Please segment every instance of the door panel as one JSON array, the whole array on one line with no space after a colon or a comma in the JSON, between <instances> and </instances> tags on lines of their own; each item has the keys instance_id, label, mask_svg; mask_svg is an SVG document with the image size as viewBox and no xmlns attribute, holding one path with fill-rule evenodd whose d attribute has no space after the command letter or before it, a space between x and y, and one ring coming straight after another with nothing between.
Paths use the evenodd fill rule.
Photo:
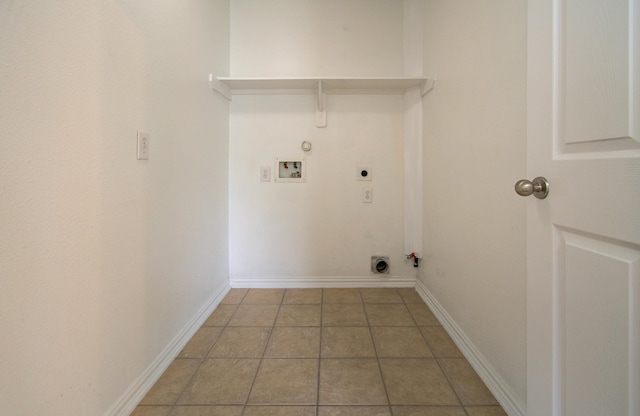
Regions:
<instances>
[{"instance_id":1,"label":"door panel","mask_svg":"<svg viewBox=\"0 0 640 416\"><path fill-rule=\"evenodd\" d=\"M631 294L640 283L640 252L635 249L587 235L575 233L568 230L556 229L556 245L559 253L556 294L554 308L557 312L555 319L557 327L557 356L556 377L564 387L564 409L566 415L629 415L629 402L635 393L629 381L630 372L639 359L640 347L638 340L633 338L634 327L637 323L637 312Z\"/></svg>"},{"instance_id":2,"label":"door panel","mask_svg":"<svg viewBox=\"0 0 640 416\"><path fill-rule=\"evenodd\" d=\"M558 14L556 18L556 38L558 42L557 57L560 84L557 90L564 114L563 138L566 143L598 142L598 141L631 136L629 129L631 109L629 104L630 68L629 63L630 27L628 18L629 0L567 0L558 4Z\"/></svg>"},{"instance_id":3,"label":"door panel","mask_svg":"<svg viewBox=\"0 0 640 416\"><path fill-rule=\"evenodd\" d=\"M640 52L640 0L530 0L529 4L528 53L528 124L527 131L528 173L530 177L545 176L550 184L550 195L544 200L529 199L527 209L527 312L528 416L640 415L640 317Z\"/></svg>"},{"instance_id":4,"label":"door panel","mask_svg":"<svg viewBox=\"0 0 640 416\"><path fill-rule=\"evenodd\" d=\"M633 50L635 34L629 17L633 4L628 0L609 0L605 2L596 0L560 0L555 3L554 25L554 101L557 105L556 110L554 139L556 158L607 157L601 153L624 152L620 156L627 156L629 150L640 150L636 129L640 120L640 111L637 100L638 77L637 70L638 55Z\"/></svg>"}]
</instances>

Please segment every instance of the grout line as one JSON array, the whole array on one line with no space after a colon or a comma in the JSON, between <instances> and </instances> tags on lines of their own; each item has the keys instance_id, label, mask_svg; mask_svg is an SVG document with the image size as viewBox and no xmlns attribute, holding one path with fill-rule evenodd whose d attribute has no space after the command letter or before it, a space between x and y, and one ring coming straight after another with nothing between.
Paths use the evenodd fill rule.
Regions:
<instances>
[{"instance_id":1,"label":"grout line","mask_svg":"<svg viewBox=\"0 0 640 416\"><path fill-rule=\"evenodd\" d=\"M440 363L439 359L435 358L434 359L444 376L457 399L459 403L459 404L463 409L466 415L468 416L468 413L462 402L462 401L459 396L458 393L452 384L450 380L448 375Z\"/></svg>"},{"instance_id":2,"label":"grout line","mask_svg":"<svg viewBox=\"0 0 640 416\"><path fill-rule=\"evenodd\" d=\"M407 303L406 303L403 298L403 304L405 307L407 311L411 317L416 327L419 327L418 323L416 319L411 312Z\"/></svg>"},{"instance_id":3,"label":"grout line","mask_svg":"<svg viewBox=\"0 0 640 416\"><path fill-rule=\"evenodd\" d=\"M375 356L376 361L378 365L378 368L387 400L387 406L390 414L392 414L391 402L388 391L384 376L382 370L379 356L376 344L371 327L364 300L362 297L363 302L363 306L366 322L367 320L367 327L369 330L369 334L371 338L371 341L373 345ZM362 296L362 290L361 292L361 298ZM397 294L399 294L396 289Z\"/></svg>"},{"instance_id":4,"label":"grout line","mask_svg":"<svg viewBox=\"0 0 640 416\"><path fill-rule=\"evenodd\" d=\"M249 292L252 289L248 289L245 293L240 300L240 303L239 301L238 305L242 304L244 300L247 296Z\"/></svg>"},{"instance_id":5,"label":"grout line","mask_svg":"<svg viewBox=\"0 0 640 416\"><path fill-rule=\"evenodd\" d=\"M217 342L233 317L237 312L240 305L250 290L247 290L238 304L235 305L236 307L219 334L203 356L202 358L199 358L200 362L196 369L187 382L184 387L171 406L170 414L172 413L179 400L189 386L207 358L208 354ZM198 329L199 330L204 327L204 324ZM219 304L216 309L220 306ZM212 314L216 311L214 310Z\"/></svg>"},{"instance_id":6,"label":"grout line","mask_svg":"<svg viewBox=\"0 0 640 416\"><path fill-rule=\"evenodd\" d=\"M319 404L320 394L320 374L322 354L323 319L324 309L324 289L320 289L321 290L320 307L320 332L318 350L317 378L316 401L315 416L319 416L319 410L320 402Z\"/></svg>"},{"instance_id":7,"label":"grout line","mask_svg":"<svg viewBox=\"0 0 640 416\"><path fill-rule=\"evenodd\" d=\"M191 376L181 391L171 405L170 413L172 413L175 407L186 390L190 385L196 375L202 366L210 351L217 342L225 328L227 327L228 323L236 312L238 308L238 304L235 309L231 316L223 328L214 341L201 358L192 358L200 361L196 369ZM198 329L198 331L204 327L205 322ZM179 356L174 359L174 361L179 358ZM246 296L247 291L243 297ZM219 304L216 309L220 306ZM215 308L213 312L211 313L215 312Z\"/></svg>"},{"instance_id":8,"label":"grout line","mask_svg":"<svg viewBox=\"0 0 640 416\"><path fill-rule=\"evenodd\" d=\"M278 305L278 309L275 315L270 331L262 351L259 361L258 366L245 401L242 411L241 415L245 414L251 394L253 391L257 377L262 365L264 359L264 355L267 347L271 339L280 311L284 298L287 289L285 289Z\"/></svg>"},{"instance_id":9,"label":"grout line","mask_svg":"<svg viewBox=\"0 0 640 416\"><path fill-rule=\"evenodd\" d=\"M171 405L171 411L169 412L172 412L174 408L177 404L179 400L184 394L186 390L190 385L192 381L202 366L205 360L205 358L199 358L200 361L196 369L191 376L188 381L184 386L182 390L178 396L176 398ZM175 363L175 358L174 361Z\"/></svg>"},{"instance_id":10,"label":"grout line","mask_svg":"<svg viewBox=\"0 0 640 416\"><path fill-rule=\"evenodd\" d=\"M441 365L438 359L433 352L430 345L427 341L419 326L417 321L409 309L407 302L406 302L403 297L403 301L412 318L416 324L416 326L422 337L429 348L432 354L432 358L436 363L441 371L459 403L460 407L463 409L464 413L468 416L468 412L464 407L460 398L457 391L456 391L444 369Z\"/></svg>"}]
</instances>

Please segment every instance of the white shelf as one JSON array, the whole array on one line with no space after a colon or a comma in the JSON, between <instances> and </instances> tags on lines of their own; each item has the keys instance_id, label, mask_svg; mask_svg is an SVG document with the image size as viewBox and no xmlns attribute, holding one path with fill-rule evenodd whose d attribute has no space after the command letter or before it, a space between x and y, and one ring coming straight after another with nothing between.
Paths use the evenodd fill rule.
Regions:
<instances>
[{"instance_id":1,"label":"white shelf","mask_svg":"<svg viewBox=\"0 0 640 416\"><path fill-rule=\"evenodd\" d=\"M327 77L296 77L288 78L266 77L216 77L212 74L210 78L212 88L219 92L230 100L232 95L283 94L315 94L319 92L338 94L402 94L410 88L421 88L423 95L433 87L434 81L428 78L418 77L347 78Z\"/></svg>"},{"instance_id":2,"label":"white shelf","mask_svg":"<svg viewBox=\"0 0 640 416\"><path fill-rule=\"evenodd\" d=\"M324 77L296 77L288 78L266 77L217 77L210 73L210 84L213 89L231 101L233 95L297 94L316 94L316 102L315 119L316 127L326 127L327 121L325 102L325 94L403 94L412 88L419 88L421 96L432 90L435 84L435 79L419 77L350 78Z\"/></svg>"}]
</instances>

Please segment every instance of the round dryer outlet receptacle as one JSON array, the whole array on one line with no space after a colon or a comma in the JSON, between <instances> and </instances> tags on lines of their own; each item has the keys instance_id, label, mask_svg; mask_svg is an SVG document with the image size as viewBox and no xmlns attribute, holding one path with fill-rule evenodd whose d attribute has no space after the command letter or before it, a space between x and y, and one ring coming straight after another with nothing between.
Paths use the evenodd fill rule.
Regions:
<instances>
[{"instance_id":1,"label":"round dryer outlet receptacle","mask_svg":"<svg viewBox=\"0 0 640 416\"><path fill-rule=\"evenodd\" d=\"M370 166L357 166L356 171L356 179L360 181L371 181L372 179L372 171Z\"/></svg>"}]
</instances>

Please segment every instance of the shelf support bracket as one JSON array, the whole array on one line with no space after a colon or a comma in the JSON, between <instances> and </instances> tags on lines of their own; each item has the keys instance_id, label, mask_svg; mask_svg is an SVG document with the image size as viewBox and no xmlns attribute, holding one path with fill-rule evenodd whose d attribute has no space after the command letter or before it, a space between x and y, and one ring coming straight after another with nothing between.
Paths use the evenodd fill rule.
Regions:
<instances>
[{"instance_id":1,"label":"shelf support bracket","mask_svg":"<svg viewBox=\"0 0 640 416\"><path fill-rule=\"evenodd\" d=\"M323 90L322 80L318 80L317 99L316 105L315 120L316 127L321 128L326 127L327 123L326 112L326 96Z\"/></svg>"},{"instance_id":2,"label":"shelf support bracket","mask_svg":"<svg viewBox=\"0 0 640 416\"><path fill-rule=\"evenodd\" d=\"M434 79L436 78L430 78L425 80L422 86L421 91L421 96L423 97L428 93L434 89L436 80Z\"/></svg>"},{"instance_id":3,"label":"shelf support bracket","mask_svg":"<svg viewBox=\"0 0 640 416\"><path fill-rule=\"evenodd\" d=\"M214 73L209 75L209 80L211 88L213 89L230 101L232 100L232 96L231 89L224 83L217 78Z\"/></svg>"}]
</instances>

